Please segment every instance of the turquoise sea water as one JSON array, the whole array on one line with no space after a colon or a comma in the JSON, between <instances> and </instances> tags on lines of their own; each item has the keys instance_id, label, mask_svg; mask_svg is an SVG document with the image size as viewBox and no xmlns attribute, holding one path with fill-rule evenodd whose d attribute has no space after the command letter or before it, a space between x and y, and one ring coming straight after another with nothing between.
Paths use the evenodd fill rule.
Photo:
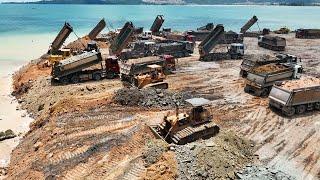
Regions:
<instances>
[{"instance_id":1,"label":"turquoise sea water","mask_svg":"<svg viewBox=\"0 0 320 180\"><path fill-rule=\"evenodd\" d=\"M80 36L87 34L90 30L101 18L105 18L108 24L108 28L112 29L120 27L127 21L132 21L135 26L143 26L149 29L156 15L161 14L165 16L164 27L170 27L174 30L181 30L194 29L209 22L224 24L226 29L235 31L239 31L241 26L250 18L254 15L257 15L259 19L259 28L256 24L251 28L254 30L265 27L275 29L284 26L294 29L303 27L306 28L320 28L320 7L296 7L274 6L176 6L138 5L132 5L128 6L124 5L20 5L0 4L0 60L5 59L15 59L20 57L10 48L22 48L26 47L26 51L45 51L65 21L67 21L73 26L76 33ZM69 38L75 38L74 35Z\"/></svg>"}]
</instances>

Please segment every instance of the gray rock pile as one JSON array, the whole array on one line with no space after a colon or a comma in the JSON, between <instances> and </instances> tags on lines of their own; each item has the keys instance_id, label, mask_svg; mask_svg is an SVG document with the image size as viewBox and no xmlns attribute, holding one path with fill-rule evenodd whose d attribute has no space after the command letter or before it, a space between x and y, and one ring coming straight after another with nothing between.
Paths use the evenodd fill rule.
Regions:
<instances>
[{"instance_id":1,"label":"gray rock pile","mask_svg":"<svg viewBox=\"0 0 320 180\"><path fill-rule=\"evenodd\" d=\"M167 90L161 89L148 88L146 89L128 88L124 88L117 91L116 92L114 97L114 101L119 104L129 106L138 106L152 108L162 108L166 107L168 108L172 108L176 106L176 104L180 106L185 106L187 105L185 101L187 99L192 98L192 94L178 92L178 93L171 92Z\"/></svg>"},{"instance_id":2,"label":"gray rock pile","mask_svg":"<svg viewBox=\"0 0 320 180\"><path fill-rule=\"evenodd\" d=\"M248 165L244 170L236 173L236 175L237 179L246 180L271 180L269 179L276 180L295 180L295 178L285 173L275 169L262 166L254 166Z\"/></svg>"},{"instance_id":3,"label":"gray rock pile","mask_svg":"<svg viewBox=\"0 0 320 180\"><path fill-rule=\"evenodd\" d=\"M16 137L16 136L12 130L10 129L3 132L0 132L0 141L7 140L5 139L10 139Z\"/></svg>"}]
</instances>

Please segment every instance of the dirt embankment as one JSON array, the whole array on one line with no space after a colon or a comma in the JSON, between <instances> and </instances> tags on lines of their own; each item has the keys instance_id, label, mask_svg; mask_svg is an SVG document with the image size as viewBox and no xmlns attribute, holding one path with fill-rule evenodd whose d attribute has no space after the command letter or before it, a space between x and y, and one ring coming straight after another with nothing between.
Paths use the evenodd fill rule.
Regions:
<instances>
[{"instance_id":1,"label":"dirt embankment","mask_svg":"<svg viewBox=\"0 0 320 180\"><path fill-rule=\"evenodd\" d=\"M30 88L20 94L21 106L33 114L36 119L32 129L14 151L8 172L8 177L25 179L64 178L74 179L81 178L129 179L140 178L151 179L164 173L167 178L194 177L205 178L212 177L217 174L222 177L234 177L234 173L253 161L253 153L257 153L263 164L279 169L299 179L319 177L320 166L318 149L320 145L319 122L320 116L319 112L311 112L305 115L290 119L282 117L268 109L268 100L254 97L243 92L244 80L239 77L239 67L242 61L199 62L197 56L179 59L176 74L168 76L169 92L187 93L199 97L204 97L213 101L208 108L212 114L215 122L224 130L234 130L238 135L221 134L208 140L200 141L185 146L169 147L157 153L156 157L150 164L143 156L150 141L155 141L146 124L158 123L167 112L157 108L147 109L143 106L136 105L128 106L114 101L115 92L123 87L118 79L61 86L51 86L48 74L40 73L32 79ZM319 40L297 40L291 34L286 35L288 42L287 52L302 57L308 75L320 74L320 59L316 56ZM245 42L248 54L271 54L274 52L257 47L257 38L246 38ZM241 135L255 142L256 147L253 151L250 142L240 137ZM20 74L27 83L29 68ZM225 165L219 167L215 164Z\"/></svg>"}]
</instances>

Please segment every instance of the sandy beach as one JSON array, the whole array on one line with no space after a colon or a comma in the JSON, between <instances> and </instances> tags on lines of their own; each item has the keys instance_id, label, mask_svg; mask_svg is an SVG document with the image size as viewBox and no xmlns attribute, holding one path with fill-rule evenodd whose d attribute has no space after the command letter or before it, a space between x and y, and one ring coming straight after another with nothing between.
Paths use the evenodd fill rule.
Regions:
<instances>
[{"instance_id":1,"label":"sandy beach","mask_svg":"<svg viewBox=\"0 0 320 180\"><path fill-rule=\"evenodd\" d=\"M0 65L1 69L0 74L0 131L4 131L8 129L12 129L18 136L15 138L7 140L0 142L0 167L4 167L8 165L10 158L10 154L13 149L18 145L19 141L23 134L27 132L29 128L29 125L32 120L25 111L17 110L18 104L17 100L11 95L12 89L11 83L12 85L12 80L11 76L21 65L21 63L25 63L27 62L15 61L0 61Z\"/></svg>"}]
</instances>

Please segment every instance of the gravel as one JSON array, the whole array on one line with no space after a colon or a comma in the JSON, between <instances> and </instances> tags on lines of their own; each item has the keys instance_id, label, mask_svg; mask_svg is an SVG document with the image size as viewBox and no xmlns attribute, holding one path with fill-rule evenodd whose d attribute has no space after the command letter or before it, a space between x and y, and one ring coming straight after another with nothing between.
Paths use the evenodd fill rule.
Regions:
<instances>
[{"instance_id":1,"label":"gravel","mask_svg":"<svg viewBox=\"0 0 320 180\"><path fill-rule=\"evenodd\" d=\"M287 174L275 169L262 166L254 166L248 165L244 170L236 173L236 175L237 179L248 180L289 180L295 180L295 178Z\"/></svg>"}]
</instances>

